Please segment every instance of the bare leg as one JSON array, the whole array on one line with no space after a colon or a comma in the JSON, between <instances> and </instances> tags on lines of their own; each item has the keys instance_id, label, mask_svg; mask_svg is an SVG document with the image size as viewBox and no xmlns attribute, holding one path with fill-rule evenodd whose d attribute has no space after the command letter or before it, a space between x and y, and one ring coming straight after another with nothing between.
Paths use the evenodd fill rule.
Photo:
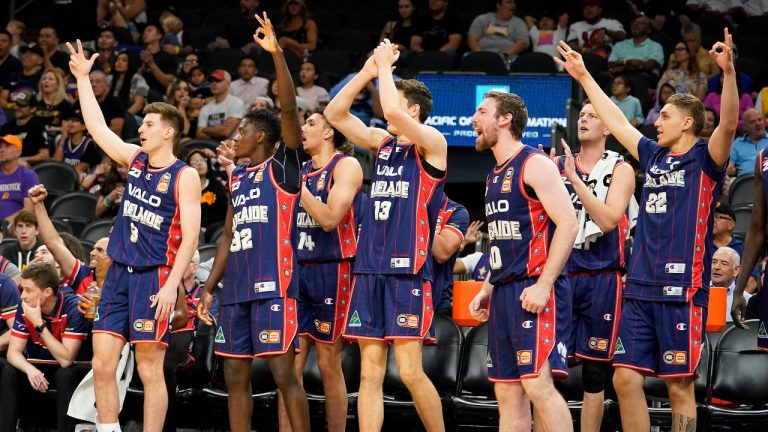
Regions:
<instances>
[{"instance_id":1,"label":"bare leg","mask_svg":"<svg viewBox=\"0 0 768 432\"><path fill-rule=\"evenodd\" d=\"M136 362L138 371L144 387L144 409L143 430L150 432L161 432L163 427L168 403L168 395L165 383L164 370L164 360L166 348L163 344L155 343L141 343L135 345Z\"/></svg>"},{"instance_id":2,"label":"bare leg","mask_svg":"<svg viewBox=\"0 0 768 432\"><path fill-rule=\"evenodd\" d=\"M695 432L697 420L697 416L694 387L694 382L692 378L676 378L672 379L665 379L668 388L673 417L672 428L672 432Z\"/></svg>"},{"instance_id":3,"label":"bare leg","mask_svg":"<svg viewBox=\"0 0 768 432\"><path fill-rule=\"evenodd\" d=\"M621 421L623 430L627 432L647 432L650 428L650 420L643 388L644 378L639 372L628 368L620 367L615 369L613 381L618 396L621 415Z\"/></svg>"},{"instance_id":4,"label":"bare leg","mask_svg":"<svg viewBox=\"0 0 768 432\"><path fill-rule=\"evenodd\" d=\"M99 422L104 423L118 423L119 401L117 384L115 378L121 351L125 343L123 339L110 334L97 332L93 334L93 354L92 365L94 373L94 385Z\"/></svg>"},{"instance_id":5,"label":"bare leg","mask_svg":"<svg viewBox=\"0 0 768 432\"><path fill-rule=\"evenodd\" d=\"M361 354L361 379L358 400L359 432L381 432L384 417L383 412L383 381L385 376L388 345L386 341L360 339L359 343Z\"/></svg>"},{"instance_id":6,"label":"bare leg","mask_svg":"<svg viewBox=\"0 0 768 432\"><path fill-rule=\"evenodd\" d=\"M592 393L584 392L582 410L580 422L581 426L581 431L586 432L599 432L601 427L604 410L604 392Z\"/></svg>"},{"instance_id":7,"label":"bare leg","mask_svg":"<svg viewBox=\"0 0 768 432\"><path fill-rule=\"evenodd\" d=\"M528 396L526 395L520 382L496 382L494 385L494 390L498 403L500 417L499 422L499 432L530 432L532 421L530 403Z\"/></svg>"},{"instance_id":8,"label":"bare leg","mask_svg":"<svg viewBox=\"0 0 768 432\"><path fill-rule=\"evenodd\" d=\"M410 392L417 411L427 431L444 431L445 427L442 412L442 406L440 398L434 386L423 370L422 359L423 340L396 340L394 343L395 357L401 379Z\"/></svg>"},{"instance_id":9,"label":"bare leg","mask_svg":"<svg viewBox=\"0 0 768 432\"><path fill-rule=\"evenodd\" d=\"M292 430L298 432L308 432L310 427L308 405L306 395L302 385L296 375L296 365L293 347L290 346L286 353L269 357L269 364L270 370L283 396L286 410Z\"/></svg>"},{"instance_id":10,"label":"bare leg","mask_svg":"<svg viewBox=\"0 0 768 432\"><path fill-rule=\"evenodd\" d=\"M548 360L542 368L538 377L532 378L528 378L521 380L522 385L526 393L531 400L539 414L543 426L545 430L550 432L561 431L573 431L572 419L567 405L565 401L555 388L552 380L551 369Z\"/></svg>"},{"instance_id":11,"label":"bare leg","mask_svg":"<svg viewBox=\"0 0 768 432\"><path fill-rule=\"evenodd\" d=\"M295 356L296 376L300 383L303 383L303 373L309 352L314 342L309 336L300 336L300 353ZM289 418L286 410L282 392L278 389L278 410L279 432L291 432L292 430Z\"/></svg>"},{"instance_id":12,"label":"bare leg","mask_svg":"<svg viewBox=\"0 0 768 432\"><path fill-rule=\"evenodd\" d=\"M251 372L252 358L224 358L224 374L228 392L228 400L227 398L230 427L231 432L251 432L251 421L253 406L251 383Z\"/></svg>"},{"instance_id":13,"label":"bare leg","mask_svg":"<svg viewBox=\"0 0 768 432\"><path fill-rule=\"evenodd\" d=\"M329 432L344 432L346 425L346 420L348 408L348 397L344 377L342 370L342 358L344 343L343 339L339 338L337 342L333 344L328 344L318 343L316 346L319 367L322 378L325 397L325 403L327 427Z\"/></svg>"}]
</instances>

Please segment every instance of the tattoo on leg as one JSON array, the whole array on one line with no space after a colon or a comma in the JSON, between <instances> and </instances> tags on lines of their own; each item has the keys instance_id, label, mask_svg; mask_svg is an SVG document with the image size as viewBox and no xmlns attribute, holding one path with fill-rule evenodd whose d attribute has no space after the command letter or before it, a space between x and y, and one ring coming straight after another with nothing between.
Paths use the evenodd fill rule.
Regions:
<instances>
[{"instance_id":1,"label":"tattoo on leg","mask_svg":"<svg viewBox=\"0 0 768 432\"><path fill-rule=\"evenodd\" d=\"M689 417L685 415L679 414L674 414L673 423L673 432L696 432L696 417Z\"/></svg>"}]
</instances>

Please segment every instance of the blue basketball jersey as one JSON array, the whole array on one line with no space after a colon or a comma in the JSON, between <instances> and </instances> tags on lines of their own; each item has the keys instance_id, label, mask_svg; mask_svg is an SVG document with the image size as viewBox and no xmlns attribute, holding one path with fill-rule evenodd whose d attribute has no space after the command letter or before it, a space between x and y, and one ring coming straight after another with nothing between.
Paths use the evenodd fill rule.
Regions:
<instances>
[{"instance_id":1,"label":"blue basketball jersey","mask_svg":"<svg viewBox=\"0 0 768 432\"><path fill-rule=\"evenodd\" d=\"M454 232L459 238L464 239L464 233L469 229L469 214L465 207L449 198L443 193L443 203L439 213L435 231L435 236L444 230L449 230ZM435 278L433 286L433 298L440 301L434 301L435 309L439 310L447 308L451 306L453 295L453 269L460 251L456 251L448 260L442 263L435 262L434 265Z\"/></svg>"},{"instance_id":2,"label":"blue basketball jersey","mask_svg":"<svg viewBox=\"0 0 768 432\"><path fill-rule=\"evenodd\" d=\"M490 253L483 253L474 268L469 279L477 281L483 281L487 278L491 268L490 265Z\"/></svg>"},{"instance_id":3,"label":"blue basketball jersey","mask_svg":"<svg viewBox=\"0 0 768 432\"><path fill-rule=\"evenodd\" d=\"M129 164L128 178L120 209L116 218L108 248L108 254L114 261L129 266L140 267L173 266L182 237L180 222L180 209L178 203L178 186L180 174L184 169L190 169L182 160L176 160L170 165L160 168L150 168L148 154L139 150Z\"/></svg>"},{"instance_id":4,"label":"blue basketball jersey","mask_svg":"<svg viewBox=\"0 0 768 432\"><path fill-rule=\"evenodd\" d=\"M297 206L296 223L296 255L299 262L326 262L352 258L356 255L357 243L356 205L360 198L360 191L358 191L352 204L339 223L336 229L330 232L325 232L321 227L303 207L299 201ZM305 187L311 194L322 202L327 204L329 192L333 185L334 170L340 160L349 157L341 153L335 153L325 166L312 171L312 161L307 161L302 168L302 179Z\"/></svg>"},{"instance_id":5,"label":"blue basketball jersey","mask_svg":"<svg viewBox=\"0 0 768 432\"><path fill-rule=\"evenodd\" d=\"M627 277L627 288L624 292L626 298L679 302L687 302L693 298L696 305L707 306L711 261L714 252L712 234L714 210L725 173L725 167L718 168L708 152L708 143L700 139L687 153L676 154L643 136L638 145L641 166L645 175L634 245ZM694 298L697 291L701 293Z\"/></svg>"},{"instance_id":6,"label":"blue basketball jersey","mask_svg":"<svg viewBox=\"0 0 768 432\"><path fill-rule=\"evenodd\" d=\"M572 274L621 270L625 267L624 244L629 234L629 220L625 211L615 230L599 237L597 241L588 243L578 248L574 247L565 268L567 274ZM569 193L574 206L578 214L585 211L586 221L591 219L570 182L565 179L564 157L558 157L557 162L564 183ZM574 153L576 172L588 187L594 190L594 185L590 185L589 173L584 171L578 163L577 154ZM613 169L626 162L618 160ZM605 179L607 187L612 176L608 175Z\"/></svg>"},{"instance_id":7,"label":"blue basketball jersey","mask_svg":"<svg viewBox=\"0 0 768 432\"><path fill-rule=\"evenodd\" d=\"M378 149L367 208L364 213L354 273L381 274L417 274L421 271L424 280L432 281L433 275L431 252L432 238L441 202L444 178L435 178L426 173L416 144L398 142L396 137L392 136L384 140Z\"/></svg>"},{"instance_id":8,"label":"blue basketball jersey","mask_svg":"<svg viewBox=\"0 0 768 432\"><path fill-rule=\"evenodd\" d=\"M296 266L296 258L294 254L292 242L293 217L299 194L291 194L281 189L272 173L272 158L256 166L240 165L233 170L230 179L230 189L234 211L234 218L232 222L232 240L225 270L221 300L222 306L256 300L263 300L282 297L296 298L298 291L297 281L293 276Z\"/></svg>"},{"instance_id":9,"label":"blue basketball jersey","mask_svg":"<svg viewBox=\"0 0 768 432\"><path fill-rule=\"evenodd\" d=\"M494 168L486 180L485 211L491 243L490 255L491 273L490 281L493 285L516 280L539 277L545 264L549 246L555 227L540 201L536 197L531 196L532 190L524 184L523 177L526 162L535 155L539 154L546 157L540 150L524 145L517 153L500 167Z\"/></svg>"},{"instance_id":10,"label":"blue basketball jersey","mask_svg":"<svg viewBox=\"0 0 768 432\"><path fill-rule=\"evenodd\" d=\"M74 146L70 137L62 144L63 150L64 163L76 167L81 162L86 150L92 141L90 137L84 136L80 144Z\"/></svg>"}]
</instances>

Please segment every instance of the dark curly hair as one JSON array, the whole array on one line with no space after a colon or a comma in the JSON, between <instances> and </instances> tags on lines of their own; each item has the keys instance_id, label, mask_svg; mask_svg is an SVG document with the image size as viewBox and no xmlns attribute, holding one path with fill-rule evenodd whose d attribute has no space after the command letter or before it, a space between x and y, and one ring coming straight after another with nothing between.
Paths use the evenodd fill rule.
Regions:
<instances>
[{"instance_id":1,"label":"dark curly hair","mask_svg":"<svg viewBox=\"0 0 768 432\"><path fill-rule=\"evenodd\" d=\"M245 122L254 126L257 130L262 131L266 134L267 141L271 144L275 144L280 140L281 134L280 121L276 115L270 111L265 109L256 109L246 114L244 118Z\"/></svg>"}]
</instances>

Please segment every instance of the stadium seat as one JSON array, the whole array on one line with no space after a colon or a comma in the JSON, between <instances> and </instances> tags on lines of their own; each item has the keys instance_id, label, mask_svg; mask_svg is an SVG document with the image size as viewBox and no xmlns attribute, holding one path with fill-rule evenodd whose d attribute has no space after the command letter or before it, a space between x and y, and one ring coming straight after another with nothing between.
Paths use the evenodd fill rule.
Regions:
<instances>
[{"instance_id":1,"label":"stadium seat","mask_svg":"<svg viewBox=\"0 0 768 432\"><path fill-rule=\"evenodd\" d=\"M751 219L752 205L751 204L742 206L733 209L736 215L736 222L734 230L734 234L738 234L745 235L749 230Z\"/></svg>"},{"instance_id":2,"label":"stadium seat","mask_svg":"<svg viewBox=\"0 0 768 432\"><path fill-rule=\"evenodd\" d=\"M375 46L372 35L358 28L345 28L333 34L330 40L330 48L337 51L343 51L355 56L364 56L368 51L372 50Z\"/></svg>"},{"instance_id":3,"label":"stadium seat","mask_svg":"<svg viewBox=\"0 0 768 432\"><path fill-rule=\"evenodd\" d=\"M200 254L200 262L204 262L209 260L215 257L217 245L213 244L199 246L198 250Z\"/></svg>"},{"instance_id":4,"label":"stadium seat","mask_svg":"<svg viewBox=\"0 0 768 432\"><path fill-rule=\"evenodd\" d=\"M45 186L47 190L54 190L68 192L73 192L79 190L79 175L75 169L70 165L60 162L45 162L35 165L33 169L37 174L41 183Z\"/></svg>"},{"instance_id":5,"label":"stadium seat","mask_svg":"<svg viewBox=\"0 0 768 432\"><path fill-rule=\"evenodd\" d=\"M51 204L57 199L67 194L69 192L60 190L52 189L47 189L47 195L45 199L44 203L46 210L50 212Z\"/></svg>"},{"instance_id":6,"label":"stadium seat","mask_svg":"<svg viewBox=\"0 0 768 432\"><path fill-rule=\"evenodd\" d=\"M424 51L424 52L412 54L409 61L408 71L410 75L415 76L420 73L429 71L430 72L450 71L453 67L453 59L446 53L438 51Z\"/></svg>"},{"instance_id":7,"label":"stadium seat","mask_svg":"<svg viewBox=\"0 0 768 432\"><path fill-rule=\"evenodd\" d=\"M97 198L91 194L83 192L74 192L63 196L52 203L50 214L50 218L58 218L69 222L73 229L74 235L79 236L85 225L95 219L95 207L97 202Z\"/></svg>"},{"instance_id":8,"label":"stadium seat","mask_svg":"<svg viewBox=\"0 0 768 432\"><path fill-rule=\"evenodd\" d=\"M113 224L112 220L98 220L91 222L86 226L85 226L79 237L82 240L90 241L94 243L100 239L104 237L109 237L111 228Z\"/></svg>"},{"instance_id":9,"label":"stadium seat","mask_svg":"<svg viewBox=\"0 0 768 432\"><path fill-rule=\"evenodd\" d=\"M366 8L362 8L350 16L351 17L345 21L344 28L361 30L372 36L378 37L387 20L387 15L380 10Z\"/></svg>"},{"instance_id":10,"label":"stadium seat","mask_svg":"<svg viewBox=\"0 0 768 432\"><path fill-rule=\"evenodd\" d=\"M528 52L519 56L512 65L512 72L517 73L559 73L556 64L550 55L538 52Z\"/></svg>"},{"instance_id":11,"label":"stadium seat","mask_svg":"<svg viewBox=\"0 0 768 432\"><path fill-rule=\"evenodd\" d=\"M497 53L481 51L467 54L462 60L460 69L461 71L476 72L482 72L488 75L507 75L508 73L505 62Z\"/></svg>"},{"instance_id":12,"label":"stadium seat","mask_svg":"<svg viewBox=\"0 0 768 432\"><path fill-rule=\"evenodd\" d=\"M58 233L64 233L73 234L73 228L68 221L57 218L52 218L51 221L55 228Z\"/></svg>"},{"instance_id":13,"label":"stadium seat","mask_svg":"<svg viewBox=\"0 0 768 432\"><path fill-rule=\"evenodd\" d=\"M734 179L730 186L728 196L729 194L729 202L732 208L741 207L751 205L754 201L755 187L753 174L745 174Z\"/></svg>"},{"instance_id":14,"label":"stadium seat","mask_svg":"<svg viewBox=\"0 0 768 432\"><path fill-rule=\"evenodd\" d=\"M243 56L243 51L236 49L222 49L220 48L210 53L207 58L207 64L211 65L210 69L223 69L230 73L233 81L238 78L237 76L240 60Z\"/></svg>"},{"instance_id":15,"label":"stadium seat","mask_svg":"<svg viewBox=\"0 0 768 432\"><path fill-rule=\"evenodd\" d=\"M351 65L349 56L343 52L339 51L325 50L323 51L318 51L312 54L311 60L315 65L320 74L325 75L330 75L336 81L346 76L351 70Z\"/></svg>"},{"instance_id":16,"label":"stadium seat","mask_svg":"<svg viewBox=\"0 0 768 432\"><path fill-rule=\"evenodd\" d=\"M207 244L215 245L219 243L218 242L224 231L224 227L223 225L211 231L210 229L206 230L204 237Z\"/></svg>"},{"instance_id":17,"label":"stadium seat","mask_svg":"<svg viewBox=\"0 0 768 432\"><path fill-rule=\"evenodd\" d=\"M748 332L735 327L730 328L724 332L714 353L711 392L712 398L730 402L737 405L724 405L711 402L706 406L711 418L711 426L728 425L734 430L749 430L743 423L757 423L758 429L765 426L768 415L768 385L768 355L764 352L757 350L756 343L758 335L765 334L765 328L761 329L758 320L746 321L750 328ZM742 428L733 426L738 423Z\"/></svg>"},{"instance_id":18,"label":"stadium seat","mask_svg":"<svg viewBox=\"0 0 768 432\"><path fill-rule=\"evenodd\" d=\"M462 348L461 364L459 369L458 384L456 394L453 398L455 413L455 427L491 426L498 425L498 406L494 392L493 385L488 379L487 362L489 361L488 354L488 326L486 322L476 327L472 327L467 333Z\"/></svg>"},{"instance_id":19,"label":"stadium seat","mask_svg":"<svg viewBox=\"0 0 768 432\"><path fill-rule=\"evenodd\" d=\"M81 240L80 242L84 252L86 260L89 260L90 254L94 246L94 243L90 241L86 240Z\"/></svg>"},{"instance_id":20,"label":"stadium seat","mask_svg":"<svg viewBox=\"0 0 768 432\"><path fill-rule=\"evenodd\" d=\"M652 125L643 125L639 127L639 130L644 136L653 140L656 140L657 138L658 133L656 127Z\"/></svg>"},{"instance_id":21,"label":"stadium seat","mask_svg":"<svg viewBox=\"0 0 768 432\"><path fill-rule=\"evenodd\" d=\"M313 13L318 29L319 45L330 40L333 35L341 29L339 14L334 11L326 9L316 9Z\"/></svg>"}]
</instances>

